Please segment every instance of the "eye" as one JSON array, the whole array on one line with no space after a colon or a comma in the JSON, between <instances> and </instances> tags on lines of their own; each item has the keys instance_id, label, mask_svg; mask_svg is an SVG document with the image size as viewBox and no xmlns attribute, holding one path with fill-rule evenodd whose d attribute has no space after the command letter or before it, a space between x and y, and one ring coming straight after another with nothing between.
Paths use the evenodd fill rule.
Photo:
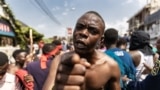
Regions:
<instances>
[{"instance_id":1,"label":"eye","mask_svg":"<svg viewBox=\"0 0 160 90\"><path fill-rule=\"evenodd\" d=\"M88 31L92 34L95 35L100 33L98 29L94 27L88 27Z\"/></svg>"},{"instance_id":2,"label":"eye","mask_svg":"<svg viewBox=\"0 0 160 90\"><path fill-rule=\"evenodd\" d=\"M81 30L85 29L85 25L81 24L77 24L76 26L76 30Z\"/></svg>"}]
</instances>

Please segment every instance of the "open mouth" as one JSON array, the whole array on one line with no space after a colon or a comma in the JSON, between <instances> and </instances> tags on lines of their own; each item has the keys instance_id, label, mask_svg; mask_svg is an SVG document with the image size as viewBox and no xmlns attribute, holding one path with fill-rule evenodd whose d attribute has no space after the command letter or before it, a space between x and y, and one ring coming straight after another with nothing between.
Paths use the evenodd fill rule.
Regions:
<instances>
[{"instance_id":1,"label":"open mouth","mask_svg":"<svg viewBox=\"0 0 160 90\"><path fill-rule=\"evenodd\" d=\"M88 47L85 45L86 44L81 41L78 41L75 43L75 47L79 49L86 49Z\"/></svg>"}]
</instances>

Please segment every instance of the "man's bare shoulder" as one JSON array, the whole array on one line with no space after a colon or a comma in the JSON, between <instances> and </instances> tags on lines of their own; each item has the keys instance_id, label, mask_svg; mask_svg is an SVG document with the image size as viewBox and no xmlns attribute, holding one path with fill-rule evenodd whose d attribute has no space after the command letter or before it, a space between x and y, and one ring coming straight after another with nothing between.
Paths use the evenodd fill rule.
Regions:
<instances>
[{"instance_id":1,"label":"man's bare shoulder","mask_svg":"<svg viewBox=\"0 0 160 90\"><path fill-rule=\"evenodd\" d=\"M97 56L101 57L101 60L105 61L109 66L114 67L118 67L118 65L116 61L112 58L104 53L99 51L96 52L100 54Z\"/></svg>"},{"instance_id":2,"label":"man's bare shoulder","mask_svg":"<svg viewBox=\"0 0 160 90\"><path fill-rule=\"evenodd\" d=\"M138 55L139 55L139 50L132 50L128 52L131 54Z\"/></svg>"},{"instance_id":3,"label":"man's bare shoulder","mask_svg":"<svg viewBox=\"0 0 160 90\"><path fill-rule=\"evenodd\" d=\"M141 56L141 52L137 50L132 50L134 51L129 51L129 53L131 56L133 60L140 60Z\"/></svg>"}]
</instances>

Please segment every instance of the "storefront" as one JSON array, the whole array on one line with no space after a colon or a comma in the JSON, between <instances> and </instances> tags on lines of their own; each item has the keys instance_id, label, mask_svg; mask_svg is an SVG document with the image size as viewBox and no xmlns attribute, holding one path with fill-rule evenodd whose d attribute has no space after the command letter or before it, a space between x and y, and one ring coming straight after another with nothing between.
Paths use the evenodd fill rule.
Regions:
<instances>
[{"instance_id":1,"label":"storefront","mask_svg":"<svg viewBox=\"0 0 160 90\"><path fill-rule=\"evenodd\" d=\"M8 20L4 19L5 18L0 18L0 46L4 46L9 45L13 46L15 41L14 37L15 39L15 36L14 30Z\"/></svg>"}]
</instances>

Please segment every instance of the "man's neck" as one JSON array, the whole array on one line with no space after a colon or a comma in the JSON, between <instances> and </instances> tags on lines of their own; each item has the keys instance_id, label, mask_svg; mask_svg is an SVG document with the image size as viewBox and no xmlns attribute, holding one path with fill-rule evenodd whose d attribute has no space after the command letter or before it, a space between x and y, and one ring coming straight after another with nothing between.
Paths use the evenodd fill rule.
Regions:
<instances>
[{"instance_id":1,"label":"man's neck","mask_svg":"<svg viewBox=\"0 0 160 90\"><path fill-rule=\"evenodd\" d=\"M88 53L82 54L80 54L80 57L83 58L88 59L86 60L90 63L95 63L96 58L97 54L95 49L94 51Z\"/></svg>"},{"instance_id":2,"label":"man's neck","mask_svg":"<svg viewBox=\"0 0 160 90\"><path fill-rule=\"evenodd\" d=\"M20 69L22 69L24 67L18 63L16 63L16 67Z\"/></svg>"},{"instance_id":3,"label":"man's neck","mask_svg":"<svg viewBox=\"0 0 160 90\"><path fill-rule=\"evenodd\" d=\"M113 45L109 45L107 48L109 49L116 48L116 44L111 44Z\"/></svg>"}]
</instances>

